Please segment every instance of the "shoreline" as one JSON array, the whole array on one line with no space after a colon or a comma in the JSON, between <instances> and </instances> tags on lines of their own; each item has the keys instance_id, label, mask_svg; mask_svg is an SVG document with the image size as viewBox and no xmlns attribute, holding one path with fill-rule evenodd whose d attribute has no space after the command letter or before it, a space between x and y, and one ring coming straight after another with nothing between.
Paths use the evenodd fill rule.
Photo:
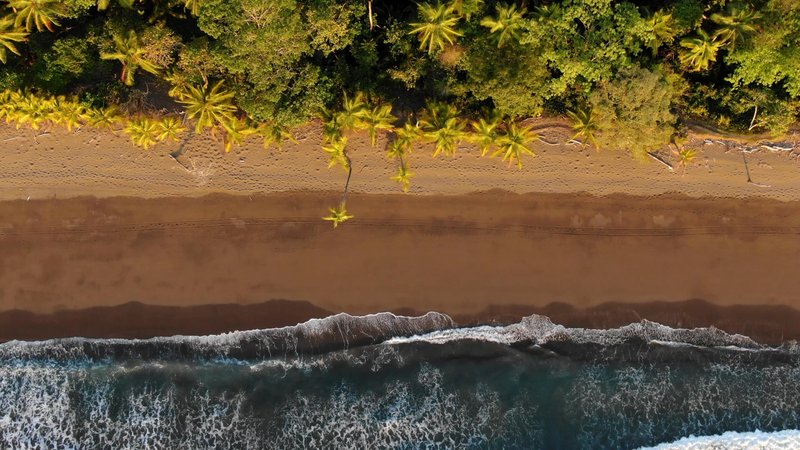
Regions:
<instances>
[{"instance_id":1,"label":"shoreline","mask_svg":"<svg viewBox=\"0 0 800 450\"><path fill-rule=\"evenodd\" d=\"M359 218L334 231L319 217L335 193L315 192L278 193L251 197L218 195L195 198L81 198L0 202L0 254L0 313L23 309L6 325L12 329L24 315L117 306L137 301L154 307L190 307L219 304L256 305L268 299L303 300L312 305L259 317L248 326L291 325L315 315L343 312L358 315L387 311L399 313L439 311L465 323L516 318L540 311L565 324L599 323L608 328L636 320L640 310L627 305L700 298L720 307L747 305L779 308L800 306L800 279L795 274L800 245L800 203L765 199L698 199L672 195L641 197L618 195L599 197L582 194L516 194L494 191L477 194L452 196L352 195L348 204ZM623 312L584 318L574 311L559 317L560 308L583 310L610 303L618 304ZM769 319L741 330L775 339ZM685 323L704 327L718 322L686 312ZM739 332L747 316L718 323L725 331ZM102 326L83 321L87 330L115 329L125 316ZM657 321L678 324L672 313L653 313ZM220 325L239 316L214 318ZM165 324L157 334L173 334ZM790 326L780 332L794 336Z\"/></svg>"},{"instance_id":2,"label":"shoreline","mask_svg":"<svg viewBox=\"0 0 800 450\"><path fill-rule=\"evenodd\" d=\"M627 155L569 145L570 129L545 118L539 122L543 141L533 145L539 157L526 159L522 171L478 156L465 144L455 158L431 159L428 144L419 147L409 161L416 176L408 195L388 179L396 168L385 157L386 134L380 135L378 148L369 147L367 135L357 134L350 140L354 169L347 209L357 217L335 231L320 218L338 201L345 174L340 170L327 169L318 126L300 129L299 143L265 151L256 139L226 155L208 134L192 138L177 161L168 155L174 146L162 145L145 152L133 146L125 135L87 130L70 133L57 129L30 141L31 131L0 124L0 137L8 146L0 155L0 310L20 316L141 303L156 307L192 308L201 305L235 304L245 308L272 299L306 300L316 314L439 311L466 323L509 319L502 313L480 314L500 305L513 305L514 318L561 304L580 311L614 302L626 305L699 298L718 306L799 307L800 280L795 273L800 247L800 148L785 152L759 151L745 154L731 142L697 137L688 145L704 149L685 174L667 171L662 164L636 162ZM589 320L574 312L564 322L623 325L634 313ZM259 316L256 327L308 318L311 310L301 308L275 322ZM746 182L745 157L753 182Z\"/></svg>"},{"instance_id":3,"label":"shoreline","mask_svg":"<svg viewBox=\"0 0 800 450\"><path fill-rule=\"evenodd\" d=\"M253 304L209 304L180 307L151 305L135 302L114 306L102 306L76 310L63 310L48 314L36 314L21 310L0 311L0 343L12 341L39 341L64 338L111 339L147 339L157 337L219 335L232 332L272 329L295 326L313 319L322 319L335 315L306 301L272 300ZM477 314L454 316L455 327L460 328L484 325L501 326L519 323L522 318L535 314L548 317L553 323L569 328L612 329L646 320L675 328L691 329L713 327L732 335L737 334L748 337L761 344L775 346L800 339L800 310L789 306L747 305L720 306L698 299L680 301L668 301L641 303L606 303L588 308L580 308L570 304L554 303L539 307L516 305L494 305ZM429 312L402 309L390 312L399 316L420 317Z\"/></svg>"}]
</instances>

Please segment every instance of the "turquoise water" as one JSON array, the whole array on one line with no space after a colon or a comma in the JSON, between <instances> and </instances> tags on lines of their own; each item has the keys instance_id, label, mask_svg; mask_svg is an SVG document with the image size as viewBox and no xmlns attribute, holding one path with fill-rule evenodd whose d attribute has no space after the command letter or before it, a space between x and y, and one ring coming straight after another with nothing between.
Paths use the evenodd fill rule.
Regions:
<instances>
[{"instance_id":1,"label":"turquoise water","mask_svg":"<svg viewBox=\"0 0 800 450\"><path fill-rule=\"evenodd\" d=\"M308 326L202 338L179 338L145 341L97 341L77 339L36 343L13 342L0 345L0 448L162 449L191 448L506 448L625 449L670 442L684 436L717 434L727 431L772 431L800 428L800 356L791 346L770 350L742 337L731 337L712 330L676 331L650 323L607 332L563 329L540 317L511 327L450 330L444 317L418 321L378 316L363 319L340 316Z\"/></svg>"}]
</instances>

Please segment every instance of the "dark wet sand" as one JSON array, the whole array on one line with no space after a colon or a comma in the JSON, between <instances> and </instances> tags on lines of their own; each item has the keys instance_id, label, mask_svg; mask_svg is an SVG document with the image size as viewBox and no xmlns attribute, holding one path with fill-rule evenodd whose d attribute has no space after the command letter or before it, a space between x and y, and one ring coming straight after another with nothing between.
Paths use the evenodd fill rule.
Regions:
<instances>
[{"instance_id":1,"label":"dark wet sand","mask_svg":"<svg viewBox=\"0 0 800 450\"><path fill-rule=\"evenodd\" d=\"M528 313L546 313L556 322L574 326L613 327L643 318L685 327L712 325L772 343L798 337L800 292L800 203L763 199L693 199L681 196L635 197L620 195L597 197L581 194L513 194L497 192L456 196L352 195L348 206L357 218L335 231L319 218L338 200L337 192L290 193L248 197L217 195L199 198L83 198L0 202L0 339L37 339L60 336L143 337L157 335L217 333L230 330L282 326L338 312L353 313L442 311L461 323L513 321ZM309 303L263 303L271 299L303 300ZM708 304L682 301L701 298Z\"/></svg>"},{"instance_id":2,"label":"dark wet sand","mask_svg":"<svg viewBox=\"0 0 800 450\"><path fill-rule=\"evenodd\" d=\"M0 312L0 342L16 339L23 340L37 340L76 336L99 338L148 338L153 336L218 334L232 331L289 326L315 318L327 317L333 313L302 301L274 300L250 305L226 304L179 307L146 305L134 302L112 307L99 307L76 310L65 310L50 314L36 314L20 310ZM496 325L513 323L530 314L546 315L556 323L571 327L598 328L614 328L645 319L674 327L692 328L714 326L727 332L747 335L764 344L776 345L789 340L800 340L800 311L791 307L762 305L718 306L699 299L679 302L624 303L608 303L584 309L561 303L555 303L541 307L507 305L490 307L478 314L453 316L458 324L466 326L482 324ZM422 315L421 311L402 309L393 312L406 315Z\"/></svg>"}]
</instances>

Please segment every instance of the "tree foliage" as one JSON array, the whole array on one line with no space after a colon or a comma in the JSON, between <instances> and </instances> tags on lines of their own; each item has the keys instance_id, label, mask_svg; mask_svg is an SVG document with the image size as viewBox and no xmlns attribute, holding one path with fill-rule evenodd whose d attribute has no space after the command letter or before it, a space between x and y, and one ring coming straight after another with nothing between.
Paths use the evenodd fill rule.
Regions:
<instances>
[{"instance_id":1,"label":"tree foliage","mask_svg":"<svg viewBox=\"0 0 800 450\"><path fill-rule=\"evenodd\" d=\"M602 84L589 98L592 109L592 118L597 122L597 128L600 132L596 139L602 148L628 150L634 157L644 158L647 152L667 144L675 130L676 117L671 111L672 106L679 94L675 81L661 73L639 68L632 68L620 72L614 80Z\"/></svg>"}]
</instances>

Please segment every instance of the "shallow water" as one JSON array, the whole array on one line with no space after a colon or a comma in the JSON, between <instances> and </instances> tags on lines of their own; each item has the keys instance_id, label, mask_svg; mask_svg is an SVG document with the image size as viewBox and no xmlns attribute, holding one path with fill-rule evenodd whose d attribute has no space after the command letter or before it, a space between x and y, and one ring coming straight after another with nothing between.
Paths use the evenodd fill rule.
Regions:
<instances>
[{"instance_id":1,"label":"shallow water","mask_svg":"<svg viewBox=\"0 0 800 450\"><path fill-rule=\"evenodd\" d=\"M488 327L454 330L447 316L429 315L418 320L382 315L357 318L341 315L297 327L230 334L216 337L181 337L143 341L75 339L34 343L12 342L0 345L0 448L166 448L402 448L636 448L674 441L686 436L719 434L728 431L775 431L800 428L800 354L791 346L771 350L740 336L729 336L717 330L674 330L647 322L609 331L566 329L537 316L508 327Z\"/></svg>"}]
</instances>

